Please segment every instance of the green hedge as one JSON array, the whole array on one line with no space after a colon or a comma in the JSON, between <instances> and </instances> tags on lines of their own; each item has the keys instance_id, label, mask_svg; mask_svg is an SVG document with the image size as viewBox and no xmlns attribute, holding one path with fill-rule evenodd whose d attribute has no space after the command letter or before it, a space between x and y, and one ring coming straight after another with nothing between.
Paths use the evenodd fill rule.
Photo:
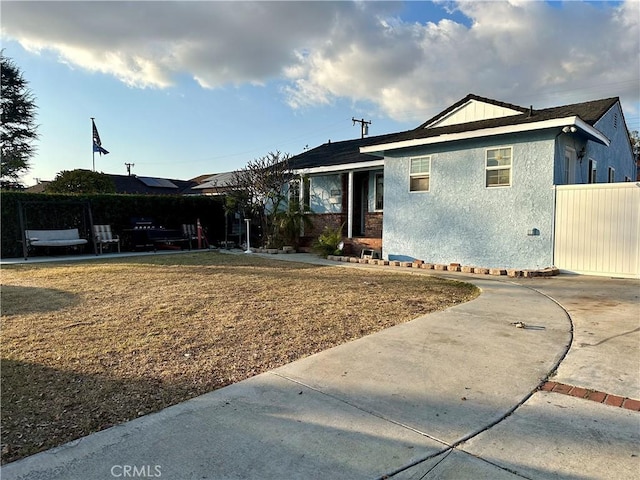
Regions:
<instances>
[{"instance_id":1,"label":"green hedge","mask_svg":"<svg viewBox=\"0 0 640 480\"><path fill-rule=\"evenodd\" d=\"M133 218L151 218L155 225L179 229L182 224L195 224L199 218L210 243L215 244L224 239L225 223L222 197L204 196L134 195L108 194L74 195L52 194L39 194L7 191L0 194L1 248L0 256L5 258L22 256L22 251L19 212L19 203L23 205L25 229L52 229L79 228L82 238L90 238L90 223L85 205L89 205L94 224L110 224L114 234L131 227Z\"/></svg>"}]
</instances>

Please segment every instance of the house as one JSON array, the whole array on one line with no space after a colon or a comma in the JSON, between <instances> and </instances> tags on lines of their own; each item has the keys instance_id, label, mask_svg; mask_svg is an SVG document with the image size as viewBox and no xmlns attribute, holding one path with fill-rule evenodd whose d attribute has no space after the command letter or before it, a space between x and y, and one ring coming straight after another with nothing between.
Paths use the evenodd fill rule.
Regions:
<instances>
[{"instance_id":1,"label":"house","mask_svg":"<svg viewBox=\"0 0 640 480\"><path fill-rule=\"evenodd\" d=\"M470 94L416 128L405 132L325 145L292 158L291 165L307 184L310 208L319 225L346 223L345 234L357 253L357 247L380 245L383 257L392 260L420 259L433 263L456 263L488 267L515 268L543 268L554 264L554 229L556 188L561 185L631 181L636 176L632 150L619 99L610 98L544 109L518 106Z\"/></svg>"},{"instance_id":2,"label":"house","mask_svg":"<svg viewBox=\"0 0 640 480\"><path fill-rule=\"evenodd\" d=\"M160 195L197 195L201 194L201 190L194 190L199 184L198 179L188 180L182 180L130 175L107 174L112 180L114 184L116 193L121 194L137 194ZM46 192L46 186L51 182L47 181L40 181L35 185L27 188L26 191L32 193L42 193Z\"/></svg>"},{"instance_id":3,"label":"house","mask_svg":"<svg viewBox=\"0 0 640 480\"><path fill-rule=\"evenodd\" d=\"M288 164L299 179L292 182L291 193L300 195L300 201L313 215L313 229L306 228L304 234L308 245L311 240L319 235L326 226L336 228L342 225L348 250L352 253L359 253L362 248L381 250L382 246L382 230L384 199L384 157L380 154L361 153L359 149L395 138L393 134L336 142L329 142L290 158Z\"/></svg>"},{"instance_id":4,"label":"house","mask_svg":"<svg viewBox=\"0 0 640 480\"><path fill-rule=\"evenodd\" d=\"M200 194L209 195L223 195L235 188L235 172L225 172L217 174L209 175L201 178L201 180L198 185L193 187L193 190Z\"/></svg>"},{"instance_id":5,"label":"house","mask_svg":"<svg viewBox=\"0 0 640 480\"><path fill-rule=\"evenodd\" d=\"M132 175L121 175L109 174L115 185L116 189L116 193L127 194L171 195L195 195L200 193L196 191L192 191L193 187L197 186L197 182L192 180L185 180L169 179L153 177L147 177Z\"/></svg>"}]
</instances>

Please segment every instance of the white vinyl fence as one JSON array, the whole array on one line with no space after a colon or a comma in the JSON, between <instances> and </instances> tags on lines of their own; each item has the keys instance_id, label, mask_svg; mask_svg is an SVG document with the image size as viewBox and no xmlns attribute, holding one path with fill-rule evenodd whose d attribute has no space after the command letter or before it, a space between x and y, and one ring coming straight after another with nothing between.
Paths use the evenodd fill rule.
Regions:
<instances>
[{"instance_id":1,"label":"white vinyl fence","mask_svg":"<svg viewBox=\"0 0 640 480\"><path fill-rule=\"evenodd\" d=\"M640 278L640 183L617 183L556 186L555 240L554 247L554 264L562 271L593 275L632 278Z\"/></svg>"}]
</instances>

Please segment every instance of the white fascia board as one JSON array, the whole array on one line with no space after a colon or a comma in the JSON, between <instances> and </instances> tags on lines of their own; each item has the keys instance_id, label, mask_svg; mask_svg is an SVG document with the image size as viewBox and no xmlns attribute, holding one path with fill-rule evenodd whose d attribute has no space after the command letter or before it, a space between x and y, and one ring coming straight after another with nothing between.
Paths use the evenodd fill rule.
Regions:
<instances>
[{"instance_id":1,"label":"white fascia board","mask_svg":"<svg viewBox=\"0 0 640 480\"><path fill-rule=\"evenodd\" d=\"M544 121L490 128L450 134L443 134L438 136L422 138L384 144L360 147L360 152L371 154L391 150L429 145L462 140L507 134L517 133L568 126L575 126L581 130L595 141L604 145L609 146L610 140L599 131L576 116L567 117Z\"/></svg>"},{"instance_id":2,"label":"white fascia board","mask_svg":"<svg viewBox=\"0 0 640 480\"><path fill-rule=\"evenodd\" d=\"M610 144L610 139L597 129L591 126L578 117L575 117L576 119L575 125L586 134L593 140L604 145L608 147Z\"/></svg>"},{"instance_id":3,"label":"white fascia board","mask_svg":"<svg viewBox=\"0 0 640 480\"><path fill-rule=\"evenodd\" d=\"M299 175L331 173L346 171L351 171L364 170L377 167L384 167L384 159L347 164L341 164L329 166L314 167L303 169L293 169L294 174Z\"/></svg>"}]
</instances>

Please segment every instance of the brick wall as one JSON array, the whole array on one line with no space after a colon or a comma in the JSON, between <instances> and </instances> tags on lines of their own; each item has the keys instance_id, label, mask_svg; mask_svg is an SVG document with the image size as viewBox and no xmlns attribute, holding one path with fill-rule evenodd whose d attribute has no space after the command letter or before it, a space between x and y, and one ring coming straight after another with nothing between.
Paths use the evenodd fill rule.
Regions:
<instances>
[{"instance_id":1,"label":"brick wall","mask_svg":"<svg viewBox=\"0 0 640 480\"><path fill-rule=\"evenodd\" d=\"M368 212L365 216L365 237L382 239L382 230L383 216L382 212Z\"/></svg>"},{"instance_id":2,"label":"brick wall","mask_svg":"<svg viewBox=\"0 0 640 480\"><path fill-rule=\"evenodd\" d=\"M365 224L365 237L357 237L350 239L345 239L345 243L344 254L360 256L362 249L373 249L381 251L382 247L382 212L366 213ZM305 227L305 235L301 238L300 249L307 252L313 243L322 232L326 226L334 228L344 225L343 230L343 234L346 238L347 232L347 218L346 214L313 214L309 216L314 226L310 227Z\"/></svg>"},{"instance_id":3,"label":"brick wall","mask_svg":"<svg viewBox=\"0 0 640 480\"><path fill-rule=\"evenodd\" d=\"M371 249L378 250L380 253L382 249L382 238L355 237L355 238L345 240L344 255L351 255L360 256L362 249Z\"/></svg>"}]
</instances>

